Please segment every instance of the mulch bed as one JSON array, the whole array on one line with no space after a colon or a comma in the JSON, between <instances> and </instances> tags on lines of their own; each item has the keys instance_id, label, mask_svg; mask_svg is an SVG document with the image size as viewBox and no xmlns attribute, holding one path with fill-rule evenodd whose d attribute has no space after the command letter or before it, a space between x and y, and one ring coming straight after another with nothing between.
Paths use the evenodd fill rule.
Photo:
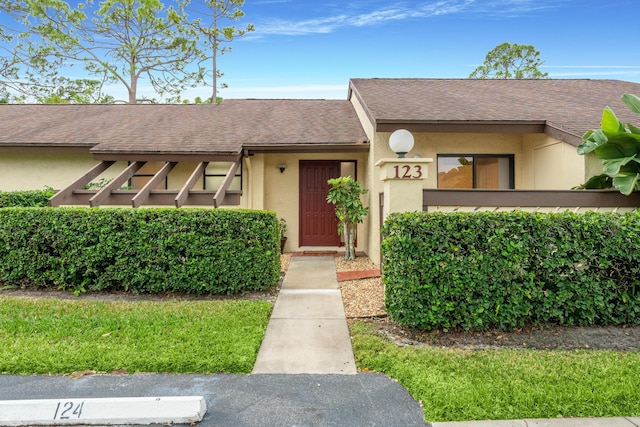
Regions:
<instances>
[{"instance_id":1,"label":"mulch bed","mask_svg":"<svg viewBox=\"0 0 640 427\"><path fill-rule=\"evenodd\" d=\"M494 349L500 348L552 350L595 350L640 351L640 325L616 326L592 326L584 327L562 326L550 324L546 325L532 325L509 332L495 330L479 331L447 330L422 331L398 325L387 318L378 317L364 320L372 325L380 333L400 345L424 346L458 348L471 350Z\"/></svg>"}]
</instances>

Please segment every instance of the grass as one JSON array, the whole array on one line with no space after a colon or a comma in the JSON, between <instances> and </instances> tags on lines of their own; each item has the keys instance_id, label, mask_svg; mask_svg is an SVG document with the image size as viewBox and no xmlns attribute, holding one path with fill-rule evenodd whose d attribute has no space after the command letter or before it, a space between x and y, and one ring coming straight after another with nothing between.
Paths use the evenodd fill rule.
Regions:
<instances>
[{"instance_id":1,"label":"grass","mask_svg":"<svg viewBox=\"0 0 640 427\"><path fill-rule=\"evenodd\" d=\"M352 327L354 351L358 368L383 373L398 380L414 398L422 403L426 421L451 421L517 419L530 418L640 416L640 352L584 351L499 350L470 351L447 349L401 347L376 334L369 325L358 321Z\"/></svg>"},{"instance_id":2,"label":"grass","mask_svg":"<svg viewBox=\"0 0 640 427\"><path fill-rule=\"evenodd\" d=\"M253 367L272 309L272 304L264 301L196 301L140 302L106 302L0 297L0 374L62 374L87 370L106 372L124 369L128 372L199 373L249 373Z\"/></svg>"}]
</instances>

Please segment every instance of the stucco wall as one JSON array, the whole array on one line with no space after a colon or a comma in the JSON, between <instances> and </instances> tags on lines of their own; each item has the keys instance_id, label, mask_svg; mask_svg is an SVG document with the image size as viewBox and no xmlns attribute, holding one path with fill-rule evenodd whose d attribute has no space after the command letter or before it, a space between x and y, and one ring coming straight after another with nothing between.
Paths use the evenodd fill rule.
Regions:
<instances>
[{"instance_id":1,"label":"stucco wall","mask_svg":"<svg viewBox=\"0 0 640 427\"><path fill-rule=\"evenodd\" d=\"M522 176L520 189L566 190L581 184L585 181L585 157L578 154L576 147L557 140L547 135L535 134L523 135L523 152L520 172Z\"/></svg>"},{"instance_id":2,"label":"stucco wall","mask_svg":"<svg viewBox=\"0 0 640 427\"><path fill-rule=\"evenodd\" d=\"M99 163L88 154L25 153L0 153L0 190L5 191L38 190L51 187L57 190L64 188ZM115 165L105 173L105 177L111 178L121 171L122 167Z\"/></svg>"},{"instance_id":3,"label":"stucco wall","mask_svg":"<svg viewBox=\"0 0 640 427\"><path fill-rule=\"evenodd\" d=\"M437 156L447 154L496 154L514 156L514 181L516 189L568 189L585 181L585 159L591 166L591 170L598 172L597 162L578 155L575 147L543 134L447 133L413 133L415 142L414 147L407 157L419 156L423 158L432 158L433 162L427 167L427 177L423 182L423 188L437 188ZM371 155L368 162L370 174L366 177L368 188L376 198L369 216L369 227L368 231L371 240L368 252L371 258L377 262L379 258L379 239L378 226L380 219L378 204L378 194L383 191L383 183L380 179L379 170L374 165L379 159L396 157L387 144L391 133L387 132L375 133L371 149ZM366 116L362 110L360 118L366 120ZM364 129L372 128L369 122Z\"/></svg>"},{"instance_id":4,"label":"stucco wall","mask_svg":"<svg viewBox=\"0 0 640 427\"><path fill-rule=\"evenodd\" d=\"M575 147L543 134L479 134L457 133L414 133L415 144L413 149L406 157L432 158L434 161L429 169L427 178L424 182L424 188L437 188L437 156L448 154L490 154L514 156L514 180L516 189L566 189L582 183L585 177L585 157L578 155ZM390 133L377 133L371 162L375 163L383 157L397 157L390 149L388 145ZM372 184L379 185L377 177L373 177Z\"/></svg>"},{"instance_id":5,"label":"stucco wall","mask_svg":"<svg viewBox=\"0 0 640 427\"><path fill-rule=\"evenodd\" d=\"M368 238L364 250L373 262L379 263L380 255L380 237L379 233L380 223L379 195L382 191L382 183L379 178L379 173L378 169L375 165L377 159L383 157L379 152L385 148L380 146L380 136L375 131L374 126L369 119L362 105L355 96L351 96L350 100L359 118L363 128L370 142L370 147L369 152L364 161L366 165L364 173L360 179L364 188L370 190L366 196L366 203L369 208L369 213L365 221L362 234L359 229L359 235L365 234ZM388 135L387 137L387 147L388 145Z\"/></svg>"},{"instance_id":6,"label":"stucco wall","mask_svg":"<svg viewBox=\"0 0 640 427\"><path fill-rule=\"evenodd\" d=\"M444 133L414 133L415 143L414 148L406 157L412 157L416 155L425 158L433 158L434 162L430 166L428 177L424 182L424 188L437 188L437 156L448 154L489 154L514 155L514 162L516 171L521 160L522 148L522 134L488 134ZM394 153L388 149L388 139L391 134L384 134L384 144L387 148L387 155L395 157ZM516 172L515 177L516 189L521 185L521 178Z\"/></svg>"},{"instance_id":7,"label":"stucco wall","mask_svg":"<svg viewBox=\"0 0 640 427\"><path fill-rule=\"evenodd\" d=\"M596 175L599 175L603 173L602 160L600 159L593 152L584 156L585 162L585 171L584 182L585 182L592 177Z\"/></svg>"},{"instance_id":8,"label":"stucco wall","mask_svg":"<svg viewBox=\"0 0 640 427\"><path fill-rule=\"evenodd\" d=\"M262 154L256 154L256 155L244 158L243 165L243 193L241 199L241 208L264 210L265 198L265 184L264 186L265 171L264 167L265 163L265 156Z\"/></svg>"},{"instance_id":9,"label":"stucco wall","mask_svg":"<svg viewBox=\"0 0 640 427\"><path fill-rule=\"evenodd\" d=\"M367 172L367 153L311 153L307 154L291 153L283 153L281 154L257 154L250 159L253 170L251 174L251 185L253 194L249 196L246 191L243 195L243 204L251 200L253 204L252 208L257 209L261 208L274 211L280 217L286 220L288 229L286 234L288 238L284 251L296 251L304 249L299 246L299 160L332 160L357 161L357 179L362 181ZM358 226L358 251L366 251L368 246L368 236L366 231L368 226L368 218L365 223ZM335 247L329 248L312 247L306 249L315 250L330 249L335 251ZM281 173L278 166L282 164L286 165L285 171ZM369 205L368 195L363 198L365 206Z\"/></svg>"}]
</instances>

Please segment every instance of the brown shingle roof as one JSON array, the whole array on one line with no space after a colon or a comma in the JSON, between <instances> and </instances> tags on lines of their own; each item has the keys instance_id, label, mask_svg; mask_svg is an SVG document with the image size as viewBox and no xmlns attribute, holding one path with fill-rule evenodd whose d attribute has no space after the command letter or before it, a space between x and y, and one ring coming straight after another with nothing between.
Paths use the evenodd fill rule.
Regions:
<instances>
[{"instance_id":1,"label":"brown shingle roof","mask_svg":"<svg viewBox=\"0 0 640 427\"><path fill-rule=\"evenodd\" d=\"M350 88L366 106L369 116L376 125L383 123L442 123L449 122L476 124L544 123L574 137L581 137L587 130L599 128L603 109L609 105L623 122L638 123L638 117L625 106L620 98L625 93L640 95L640 84L613 80L555 80L549 79L531 80L476 79L351 79Z\"/></svg>"},{"instance_id":2,"label":"brown shingle roof","mask_svg":"<svg viewBox=\"0 0 640 427\"><path fill-rule=\"evenodd\" d=\"M156 154L238 153L245 147L304 146L319 144L339 145L360 144L367 139L351 103L346 100L226 100L218 106L204 105L0 105L0 145L93 146L93 152L103 154L147 153Z\"/></svg>"}]
</instances>

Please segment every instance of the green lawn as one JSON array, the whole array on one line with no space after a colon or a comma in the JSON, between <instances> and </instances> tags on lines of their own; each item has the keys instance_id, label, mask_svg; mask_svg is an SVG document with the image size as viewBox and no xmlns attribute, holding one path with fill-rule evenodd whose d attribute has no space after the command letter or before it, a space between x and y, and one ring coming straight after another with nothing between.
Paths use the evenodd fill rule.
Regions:
<instances>
[{"instance_id":1,"label":"green lawn","mask_svg":"<svg viewBox=\"0 0 640 427\"><path fill-rule=\"evenodd\" d=\"M61 374L87 370L107 372L124 368L127 372L200 373L248 373L252 370L272 309L272 303L261 301L90 302L77 300L31 299L0 296L0 374ZM401 347L379 336L366 323L356 322L351 330L358 369L380 372L398 380L416 400L421 401L427 421L457 421L477 419L640 416L640 352L588 351L488 350L478 351Z\"/></svg>"},{"instance_id":2,"label":"green lawn","mask_svg":"<svg viewBox=\"0 0 640 427\"><path fill-rule=\"evenodd\" d=\"M204 301L134 302L92 302L75 300L29 299L0 296L0 374L60 374L86 370L108 372L124 368L129 372L198 373L249 373L252 369L272 311L272 304L264 301Z\"/></svg>"},{"instance_id":3,"label":"green lawn","mask_svg":"<svg viewBox=\"0 0 640 427\"><path fill-rule=\"evenodd\" d=\"M578 417L640 416L640 352L587 351L491 350L473 351L446 349L400 347L375 333L368 324L358 322L351 329L358 369L380 372L398 380L416 400L422 401L426 421L463 421L467 420Z\"/></svg>"}]
</instances>

